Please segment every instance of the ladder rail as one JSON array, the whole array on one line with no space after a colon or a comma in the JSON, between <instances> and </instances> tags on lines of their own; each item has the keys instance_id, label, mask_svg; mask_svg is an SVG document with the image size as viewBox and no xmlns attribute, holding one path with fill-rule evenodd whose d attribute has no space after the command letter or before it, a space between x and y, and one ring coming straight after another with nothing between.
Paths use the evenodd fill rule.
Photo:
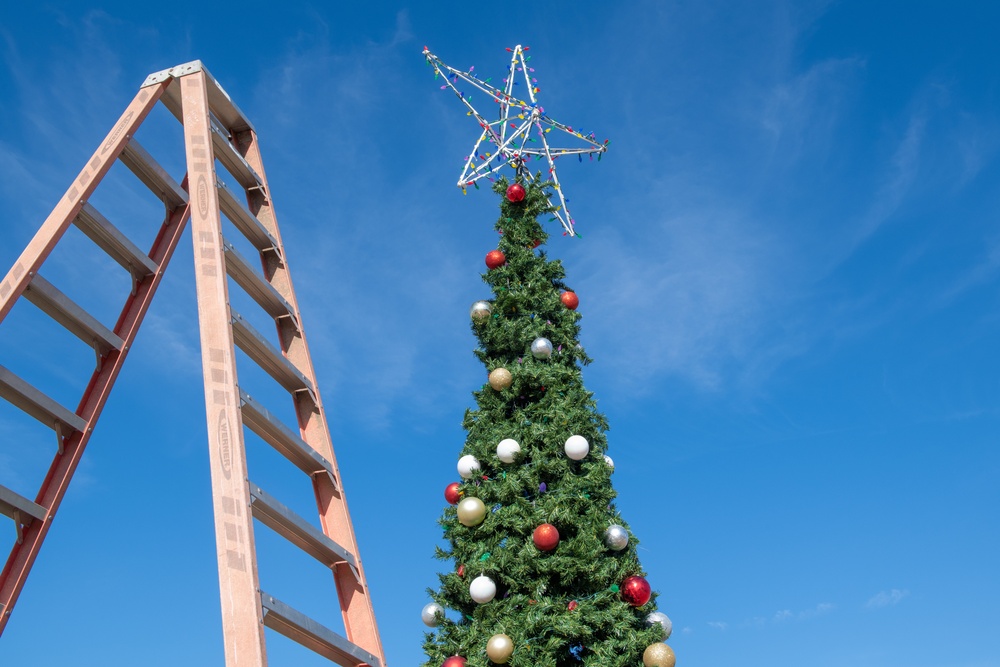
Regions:
<instances>
[{"instance_id":1,"label":"ladder rail","mask_svg":"<svg viewBox=\"0 0 1000 667\"><path fill-rule=\"evenodd\" d=\"M116 160L131 140L136 130L162 95L167 84L140 89L107 136L31 240L0 284L0 323L4 320L33 277Z\"/></svg>"},{"instance_id":2,"label":"ladder rail","mask_svg":"<svg viewBox=\"0 0 1000 667\"><path fill-rule=\"evenodd\" d=\"M343 489L333 480L342 480L336 458L312 360L306 341L306 336L272 201L256 132L251 128L234 134L235 144L263 183L263 187L248 191L247 202L249 211L266 229L277 245L277 253L261 253L263 276L293 309L293 318L276 318L276 327L283 354L311 382L312 392L295 392L292 396L302 438L330 463L333 469L333 475L315 475L312 480L323 533L355 555L357 562L354 568L338 565L333 571L343 621L348 639L386 662L356 535Z\"/></svg>"},{"instance_id":3,"label":"ladder rail","mask_svg":"<svg viewBox=\"0 0 1000 667\"><path fill-rule=\"evenodd\" d=\"M212 83L202 70L179 77L177 83L183 97L182 114L187 165L197 205L192 208L191 222L206 412L225 660L228 667L266 665L266 646L260 597L250 492L245 481L248 475L242 418L237 391L237 370L229 304L228 280L225 265L220 201L223 190L216 187L217 179L212 147L209 94Z\"/></svg>"}]
</instances>

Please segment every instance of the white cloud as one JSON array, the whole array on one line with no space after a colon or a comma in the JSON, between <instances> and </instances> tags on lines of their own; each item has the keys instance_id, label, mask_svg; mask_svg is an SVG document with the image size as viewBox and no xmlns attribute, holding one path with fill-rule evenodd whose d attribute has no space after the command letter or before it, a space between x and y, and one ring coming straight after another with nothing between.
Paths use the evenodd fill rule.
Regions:
<instances>
[{"instance_id":1,"label":"white cloud","mask_svg":"<svg viewBox=\"0 0 1000 667\"><path fill-rule=\"evenodd\" d=\"M724 631L728 629L729 623L722 621L709 621L707 624L711 627L719 630Z\"/></svg>"},{"instance_id":2,"label":"white cloud","mask_svg":"<svg viewBox=\"0 0 1000 667\"><path fill-rule=\"evenodd\" d=\"M802 618L809 618L823 615L831 611L835 608L835 604L824 602L816 605L815 608L800 612L799 617Z\"/></svg>"},{"instance_id":3,"label":"white cloud","mask_svg":"<svg viewBox=\"0 0 1000 667\"><path fill-rule=\"evenodd\" d=\"M891 589L887 591L881 591L869 599L865 605L866 608L873 609L896 605L904 599L909 596L910 592L905 589Z\"/></svg>"},{"instance_id":4,"label":"white cloud","mask_svg":"<svg viewBox=\"0 0 1000 667\"><path fill-rule=\"evenodd\" d=\"M787 164L802 158L805 151L828 150L850 91L865 64L860 57L819 61L804 72L784 77L772 85L765 94L762 104L754 106L761 115L759 123L771 135L773 144L767 159Z\"/></svg>"},{"instance_id":5,"label":"white cloud","mask_svg":"<svg viewBox=\"0 0 1000 667\"><path fill-rule=\"evenodd\" d=\"M918 110L908 118L906 130L896 147L881 186L875 195L868 209L861 219L854 241L854 247L859 245L874 233L889 217L895 213L914 184L919 166L921 151L928 119L924 110Z\"/></svg>"},{"instance_id":6,"label":"white cloud","mask_svg":"<svg viewBox=\"0 0 1000 667\"><path fill-rule=\"evenodd\" d=\"M783 623L817 617L830 612L836 607L833 603L823 602L812 608L796 612L790 609L782 609L775 612L771 618L771 622L776 623ZM761 626L767 623L767 619L760 617L754 617L743 624L747 626Z\"/></svg>"}]
</instances>

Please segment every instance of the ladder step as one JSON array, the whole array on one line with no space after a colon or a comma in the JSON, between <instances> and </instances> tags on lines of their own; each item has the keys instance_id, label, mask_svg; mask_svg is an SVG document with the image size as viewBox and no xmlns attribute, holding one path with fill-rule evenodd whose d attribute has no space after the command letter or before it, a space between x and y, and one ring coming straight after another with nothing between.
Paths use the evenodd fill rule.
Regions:
<instances>
[{"instance_id":1,"label":"ladder step","mask_svg":"<svg viewBox=\"0 0 1000 667\"><path fill-rule=\"evenodd\" d=\"M272 415L246 392L240 390L241 409L243 423L272 447L304 472L311 476L325 472L337 487L331 464L295 433Z\"/></svg>"},{"instance_id":2,"label":"ladder step","mask_svg":"<svg viewBox=\"0 0 1000 667\"><path fill-rule=\"evenodd\" d=\"M379 659L372 654L266 593L261 590L260 597L264 615L263 624L337 664L347 667L357 667L361 665L369 665L373 667L382 667Z\"/></svg>"},{"instance_id":3,"label":"ladder step","mask_svg":"<svg viewBox=\"0 0 1000 667\"><path fill-rule=\"evenodd\" d=\"M260 251L271 250L276 251L279 246L277 241L262 224L235 196L223 182L218 182L219 203L220 209L251 243Z\"/></svg>"},{"instance_id":4,"label":"ladder step","mask_svg":"<svg viewBox=\"0 0 1000 667\"><path fill-rule=\"evenodd\" d=\"M49 427L54 429L58 423L64 437L69 435L68 431L73 430L83 433L86 426L86 421L78 415L70 411L17 376L4 367L0 365L0 396Z\"/></svg>"},{"instance_id":5,"label":"ladder step","mask_svg":"<svg viewBox=\"0 0 1000 667\"><path fill-rule=\"evenodd\" d=\"M157 264L128 239L89 203L85 203L74 222L78 228L124 268L140 278L155 274L157 270Z\"/></svg>"},{"instance_id":6,"label":"ladder step","mask_svg":"<svg viewBox=\"0 0 1000 667\"><path fill-rule=\"evenodd\" d=\"M20 522L27 527L33 519L44 520L46 515L45 508L26 498L6 487L0 485L0 513Z\"/></svg>"},{"instance_id":7,"label":"ladder step","mask_svg":"<svg viewBox=\"0 0 1000 667\"><path fill-rule=\"evenodd\" d=\"M294 317L291 306L278 292L272 285L265 281L261 274L252 268L250 264L236 249L231 243L224 241L223 245L226 261L227 273L270 315L274 318L289 316Z\"/></svg>"},{"instance_id":8,"label":"ladder step","mask_svg":"<svg viewBox=\"0 0 1000 667\"><path fill-rule=\"evenodd\" d=\"M229 133L214 115L210 116L210 123L213 146L215 150L215 156L234 176L241 185L246 189L262 187L263 181L253 168L237 150L231 141Z\"/></svg>"},{"instance_id":9,"label":"ladder step","mask_svg":"<svg viewBox=\"0 0 1000 667\"><path fill-rule=\"evenodd\" d=\"M124 346L124 341L37 273L32 279L24 293L25 298L87 344L95 347L103 357L111 350L121 350Z\"/></svg>"},{"instance_id":10,"label":"ladder step","mask_svg":"<svg viewBox=\"0 0 1000 667\"><path fill-rule=\"evenodd\" d=\"M258 332L236 311L231 310L231 319L234 341L238 347L242 350L256 363L290 392L295 392L305 390L315 393L311 382L279 351L273 346Z\"/></svg>"},{"instance_id":11,"label":"ladder step","mask_svg":"<svg viewBox=\"0 0 1000 667\"><path fill-rule=\"evenodd\" d=\"M125 147L119 158L146 186L172 209L187 205L188 195L133 137Z\"/></svg>"},{"instance_id":12,"label":"ladder step","mask_svg":"<svg viewBox=\"0 0 1000 667\"><path fill-rule=\"evenodd\" d=\"M250 481L251 509L253 516L276 532L325 565L332 568L335 564L347 562L356 573L357 564L354 555L332 540L295 513Z\"/></svg>"}]
</instances>

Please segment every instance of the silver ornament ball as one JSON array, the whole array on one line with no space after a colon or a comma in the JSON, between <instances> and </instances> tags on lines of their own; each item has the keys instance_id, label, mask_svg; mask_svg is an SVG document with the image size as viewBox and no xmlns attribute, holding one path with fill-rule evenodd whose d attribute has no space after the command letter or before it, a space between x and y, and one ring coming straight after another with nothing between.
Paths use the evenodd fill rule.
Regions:
<instances>
[{"instance_id":1,"label":"silver ornament ball","mask_svg":"<svg viewBox=\"0 0 1000 667\"><path fill-rule=\"evenodd\" d=\"M667 640L670 636L672 632L672 622L666 614L657 611L649 614L645 619L645 623L648 627L652 627L655 625L660 625L663 631L663 641Z\"/></svg>"},{"instance_id":2,"label":"silver ornament ball","mask_svg":"<svg viewBox=\"0 0 1000 667\"><path fill-rule=\"evenodd\" d=\"M608 548L615 551L619 551L623 549L628 545L629 537L627 530L622 525L614 524L607 528L604 534L604 542Z\"/></svg>"},{"instance_id":3,"label":"silver ornament ball","mask_svg":"<svg viewBox=\"0 0 1000 667\"><path fill-rule=\"evenodd\" d=\"M490 303L486 301L477 301L472 306L470 310L470 317L475 320L482 320L488 318L492 312L492 307Z\"/></svg>"},{"instance_id":4,"label":"silver ornament ball","mask_svg":"<svg viewBox=\"0 0 1000 667\"><path fill-rule=\"evenodd\" d=\"M534 357L538 359L546 359L550 358L553 352L553 345L547 338L541 337L534 340L531 345L531 352Z\"/></svg>"},{"instance_id":5,"label":"silver ornament ball","mask_svg":"<svg viewBox=\"0 0 1000 667\"><path fill-rule=\"evenodd\" d=\"M603 459L608 468L613 472L615 468L614 460L609 456L605 454L603 457Z\"/></svg>"},{"instance_id":6,"label":"silver ornament ball","mask_svg":"<svg viewBox=\"0 0 1000 667\"><path fill-rule=\"evenodd\" d=\"M424 607L421 613L421 618L424 624L430 627L435 627L439 625L444 615L444 610L441 605L432 602L424 606Z\"/></svg>"}]
</instances>

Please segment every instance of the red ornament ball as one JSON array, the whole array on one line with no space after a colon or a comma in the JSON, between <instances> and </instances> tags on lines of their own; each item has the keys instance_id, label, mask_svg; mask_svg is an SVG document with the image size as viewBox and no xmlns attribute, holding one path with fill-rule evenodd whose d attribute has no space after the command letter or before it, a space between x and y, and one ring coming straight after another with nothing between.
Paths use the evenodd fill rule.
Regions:
<instances>
[{"instance_id":1,"label":"red ornament ball","mask_svg":"<svg viewBox=\"0 0 1000 667\"><path fill-rule=\"evenodd\" d=\"M460 484L456 482L453 482L446 487L444 495L447 502L452 505L457 505L463 494L460 488Z\"/></svg>"},{"instance_id":2,"label":"red ornament ball","mask_svg":"<svg viewBox=\"0 0 1000 667\"><path fill-rule=\"evenodd\" d=\"M555 549L558 544L560 538L558 530L554 525L546 523L541 525L536 528L533 534L533 541L536 547L542 551L551 551Z\"/></svg>"},{"instance_id":3,"label":"red ornament ball","mask_svg":"<svg viewBox=\"0 0 1000 667\"><path fill-rule=\"evenodd\" d=\"M457 574L460 578L464 577L465 571L465 565L461 563L457 569Z\"/></svg>"},{"instance_id":4,"label":"red ornament ball","mask_svg":"<svg viewBox=\"0 0 1000 667\"><path fill-rule=\"evenodd\" d=\"M651 597L651 587L645 578L640 576L630 576L623 581L621 588L621 593L625 602L634 607L640 607L647 603Z\"/></svg>"},{"instance_id":5,"label":"red ornament ball","mask_svg":"<svg viewBox=\"0 0 1000 667\"><path fill-rule=\"evenodd\" d=\"M466 659L463 657L455 655L448 658L442 663L442 667L465 667L466 663Z\"/></svg>"},{"instance_id":6,"label":"red ornament ball","mask_svg":"<svg viewBox=\"0 0 1000 667\"><path fill-rule=\"evenodd\" d=\"M485 263L489 269L495 269L505 264L506 260L505 254L499 250L494 250L486 254Z\"/></svg>"},{"instance_id":7,"label":"red ornament ball","mask_svg":"<svg viewBox=\"0 0 1000 667\"><path fill-rule=\"evenodd\" d=\"M564 306L570 310L575 310L579 304L579 298L573 291L567 291L560 294L560 299Z\"/></svg>"},{"instance_id":8,"label":"red ornament ball","mask_svg":"<svg viewBox=\"0 0 1000 667\"><path fill-rule=\"evenodd\" d=\"M568 610L570 611L574 611L578 606L578 602L574 600L568 603Z\"/></svg>"},{"instance_id":9,"label":"red ornament ball","mask_svg":"<svg viewBox=\"0 0 1000 667\"><path fill-rule=\"evenodd\" d=\"M518 183L512 183L507 189L506 196L509 201L513 203L517 203L523 201L526 193L524 187Z\"/></svg>"}]
</instances>

